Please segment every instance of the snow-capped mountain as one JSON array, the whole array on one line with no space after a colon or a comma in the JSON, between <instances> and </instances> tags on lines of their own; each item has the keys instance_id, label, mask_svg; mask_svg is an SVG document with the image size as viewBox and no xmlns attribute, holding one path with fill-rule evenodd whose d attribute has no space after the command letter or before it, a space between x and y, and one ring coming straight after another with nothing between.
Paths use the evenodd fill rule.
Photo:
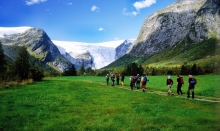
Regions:
<instances>
[{"instance_id":1,"label":"snow-capped mountain","mask_svg":"<svg viewBox=\"0 0 220 131\"><path fill-rule=\"evenodd\" d=\"M35 66L38 66L47 70L53 70L55 69L61 71L61 72L71 67L72 63L65 58L60 53L58 49L53 43L47 34L44 30L39 28L23 27L17 27L13 28L12 27L8 28L0 28L0 34L1 34L0 38L0 42L1 42L3 46L2 47L6 56L14 61L17 57L19 52L19 48L22 46L26 46L28 52L31 57L29 59L31 64Z\"/></svg>"},{"instance_id":2,"label":"snow-capped mountain","mask_svg":"<svg viewBox=\"0 0 220 131\"><path fill-rule=\"evenodd\" d=\"M89 68L90 67L94 69L99 69L109 64L122 56L130 51L131 47L133 47L134 40L121 40L105 42L97 43L72 42L64 41L52 40L52 43L57 47L59 51L56 53L60 53L63 56L74 65L76 69L80 69L80 68L83 63L85 68ZM32 27L0 27L0 37L3 44L8 44L8 41L18 42L18 40L21 41L24 39L28 39L29 44L37 44L36 47L39 43L41 46L42 42L38 43L32 41L38 41L34 39L38 33L27 34L30 37L26 38L25 32L29 31L30 30L34 28ZM9 52L5 52L6 54L11 53ZM41 29L42 31L40 32L45 32Z\"/></svg>"},{"instance_id":3,"label":"snow-capped mountain","mask_svg":"<svg viewBox=\"0 0 220 131\"><path fill-rule=\"evenodd\" d=\"M129 53L133 46L135 41L136 40L132 39L130 40L126 40L115 49L116 50L115 59L116 60L123 56L124 55L128 53Z\"/></svg>"},{"instance_id":4,"label":"snow-capped mountain","mask_svg":"<svg viewBox=\"0 0 220 131\"><path fill-rule=\"evenodd\" d=\"M85 67L86 68L90 67L94 69L98 69L103 67L109 64L115 60L116 50L115 51L116 47L117 47L123 43L123 40L114 41L99 43L91 43L75 42L59 41L53 40L53 43L57 46L59 50L62 55L73 63L76 67L76 69L79 69L82 64L84 63Z\"/></svg>"}]
</instances>

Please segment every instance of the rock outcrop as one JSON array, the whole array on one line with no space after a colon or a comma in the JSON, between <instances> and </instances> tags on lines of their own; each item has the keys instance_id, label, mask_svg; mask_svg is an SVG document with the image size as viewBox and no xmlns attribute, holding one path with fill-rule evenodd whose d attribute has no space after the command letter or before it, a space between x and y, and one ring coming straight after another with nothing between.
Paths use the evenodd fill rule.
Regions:
<instances>
[{"instance_id":1,"label":"rock outcrop","mask_svg":"<svg viewBox=\"0 0 220 131\"><path fill-rule=\"evenodd\" d=\"M115 60L116 60L128 53L129 53L132 48L134 44L135 40L126 40L115 49L116 53L115 56Z\"/></svg>"},{"instance_id":2,"label":"rock outcrop","mask_svg":"<svg viewBox=\"0 0 220 131\"><path fill-rule=\"evenodd\" d=\"M142 56L146 55L150 56L162 51L167 48L183 40L189 33L191 29L192 23L194 23L195 19L198 14L197 12L202 8L206 1L207 0L178 0L178 1L164 9L156 12L147 18L143 24L141 30L134 46L130 52L131 55L138 56Z\"/></svg>"}]
</instances>

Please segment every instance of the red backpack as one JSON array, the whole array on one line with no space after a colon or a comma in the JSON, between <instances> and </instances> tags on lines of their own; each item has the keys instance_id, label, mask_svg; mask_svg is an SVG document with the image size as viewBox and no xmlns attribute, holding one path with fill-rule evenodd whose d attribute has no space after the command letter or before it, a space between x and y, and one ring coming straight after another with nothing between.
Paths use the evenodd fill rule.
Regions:
<instances>
[{"instance_id":1,"label":"red backpack","mask_svg":"<svg viewBox=\"0 0 220 131\"><path fill-rule=\"evenodd\" d=\"M184 80L183 77L179 77L181 85L182 84L184 84Z\"/></svg>"}]
</instances>

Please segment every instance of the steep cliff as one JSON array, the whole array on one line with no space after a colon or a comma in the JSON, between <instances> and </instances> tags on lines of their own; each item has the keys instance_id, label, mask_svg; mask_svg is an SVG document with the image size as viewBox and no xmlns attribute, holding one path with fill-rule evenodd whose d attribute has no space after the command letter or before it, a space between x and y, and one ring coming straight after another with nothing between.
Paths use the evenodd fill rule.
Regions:
<instances>
[{"instance_id":1,"label":"steep cliff","mask_svg":"<svg viewBox=\"0 0 220 131\"><path fill-rule=\"evenodd\" d=\"M134 44L135 40L126 40L115 49L116 53L115 56L115 60L116 60L123 56L129 52L130 52L130 51L132 48Z\"/></svg>"},{"instance_id":2,"label":"steep cliff","mask_svg":"<svg viewBox=\"0 0 220 131\"><path fill-rule=\"evenodd\" d=\"M214 38L220 39L220 1L218 0L207 0L207 2L201 7L197 13L194 21L192 24L191 29L190 27L189 37L196 42L199 42L205 40L205 39Z\"/></svg>"},{"instance_id":3,"label":"steep cliff","mask_svg":"<svg viewBox=\"0 0 220 131\"><path fill-rule=\"evenodd\" d=\"M149 56L164 50L165 49L181 41L186 37L189 32L191 28L192 23L195 21L195 18L199 9L203 6L206 1L207 0L178 0L178 1L164 9L156 12L147 18L143 24L140 32L136 42L134 46L130 52L131 55L136 56L142 56L147 55Z\"/></svg>"}]
</instances>

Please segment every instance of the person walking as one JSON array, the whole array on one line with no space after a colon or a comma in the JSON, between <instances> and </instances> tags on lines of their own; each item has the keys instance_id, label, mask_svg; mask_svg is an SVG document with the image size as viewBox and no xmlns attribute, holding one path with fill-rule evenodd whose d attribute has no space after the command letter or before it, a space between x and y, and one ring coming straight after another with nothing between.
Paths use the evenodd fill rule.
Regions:
<instances>
[{"instance_id":1,"label":"person walking","mask_svg":"<svg viewBox=\"0 0 220 131\"><path fill-rule=\"evenodd\" d=\"M123 87L124 85L125 75L124 77L123 73L121 77L121 83Z\"/></svg>"},{"instance_id":2,"label":"person walking","mask_svg":"<svg viewBox=\"0 0 220 131\"><path fill-rule=\"evenodd\" d=\"M197 82L198 81L194 78L193 77L192 75L187 76L189 77L188 82L188 87L187 94L187 98L190 98L190 90L192 93L192 99L194 99L194 91L195 85Z\"/></svg>"},{"instance_id":3,"label":"person walking","mask_svg":"<svg viewBox=\"0 0 220 131\"><path fill-rule=\"evenodd\" d=\"M136 88L139 89L140 89L141 76L138 74L137 73L136 82Z\"/></svg>"},{"instance_id":4,"label":"person walking","mask_svg":"<svg viewBox=\"0 0 220 131\"><path fill-rule=\"evenodd\" d=\"M113 73L111 77L112 85L110 86L114 86L115 76Z\"/></svg>"},{"instance_id":5,"label":"person walking","mask_svg":"<svg viewBox=\"0 0 220 131\"><path fill-rule=\"evenodd\" d=\"M116 75L116 80L118 86L119 84L120 74L118 72Z\"/></svg>"},{"instance_id":6,"label":"person walking","mask_svg":"<svg viewBox=\"0 0 220 131\"><path fill-rule=\"evenodd\" d=\"M134 76L130 76L130 87L132 91L134 87Z\"/></svg>"},{"instance_id":7,"label":"person walking","mask_svg":"<svg viewBox=\"0 0 220 131\"><path fill-rule=\"evenodd\" d=\"M183 93L181 89L182 88L182 84L184 84L183 76L182 78L179 74L177 77L177 91L178 95L182 95Z\"/></svg>"},{"instance_id":8,"label":"person walking","mask_svg":"<svg viewBox=\"0 0 220 131\"><path fill-rule=\"evenodd\" d=\"M108 85L109 81L109 74L107 74L106 77L106 85Z\"/></svg>"},{"instance_id":9,"label":"person walking","mask_svg":"<svg viewBox=\"0 0 220 131\"><path fill-rule=\"evenodd\" d=\"M168 91L168 95L173 95L171 89L172 84L173 86L173 79L172 81L171 76L167 76L169 77L167 78L166 83Z\"/></svg>"},{"instance_id":10,"label":"person walking","mask_svg":"<svg viewBox=\"0 0 220 131\"><path fill-rule=\"evenodd\" d=\"M142 87L142 91L145 92L146 90L147 81L150 81L146 78L148 77L144 74L141 79Z\"/></svg>"}]
</instances>

